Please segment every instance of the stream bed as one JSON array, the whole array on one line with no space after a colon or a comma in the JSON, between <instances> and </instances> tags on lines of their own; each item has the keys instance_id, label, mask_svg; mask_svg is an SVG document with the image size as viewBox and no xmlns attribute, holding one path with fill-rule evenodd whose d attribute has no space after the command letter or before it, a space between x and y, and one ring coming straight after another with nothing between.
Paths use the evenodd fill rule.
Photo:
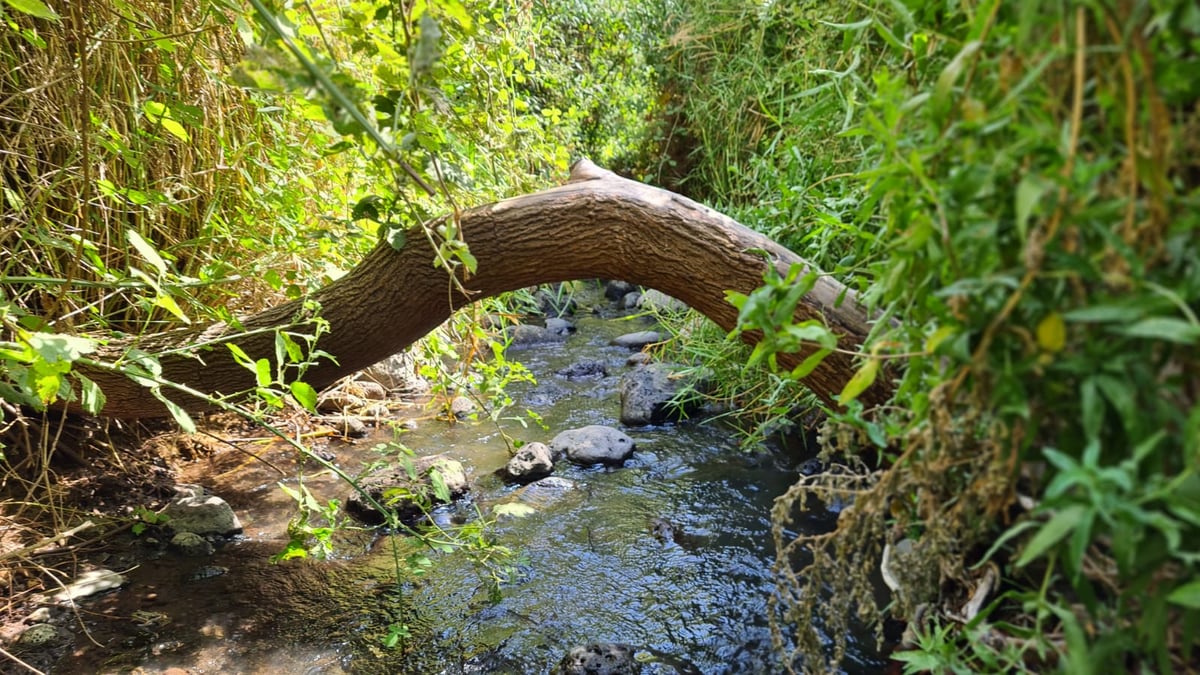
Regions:
<instances>
[{"instance_id":1,"label":"stream bed","mask_svg":"<svg viewBox=\"0 0 1200 675\"><path fill-rule=\"evenodd\" d=\"M285 545L295 503L277 484L296 486L296 456L291 450L268 444L254 451L286 474L242 453L227 452L190 465L180 481L200 483L232 504L245 531L206 558L185 558L149 543L105 563L124 572L130 582L122 589L85 603L81 618L88 630L54 672L228 673L550 673L572 647L595 642L628 644L638 651L645 673L770 673L782 670L772 650L766 600L775 591L770 569L775 560L769 512L774 499L796 480L796 468L778 453L746 453L721 425L696 422L624 430L638 446L632 458L619 468L580 467L558 462L553 475L572 481L575 488L541 498L497 478L510 453L495 424L486 421L451 424L426 418L396 438L418 455L440 454L463 463L473 488L467 502L438 510L437 518L461 522L502 503L519 501L535 508L524 518L501 517L489 534L494 543L516 552L515 562L496 596L478 567L464 553L430 554L433 564L422 577L396 585L396 559L410 551L388 537L364 530L339 534L332 558L269 562ZM615 335L645 329L645 323L589 316L575 318L578 331L562 343L529 346L510 353L535 375L539 383L513 385L513 416L533 409L549 429L501 420L513 438L546 442L561 430L596 424L619 427L619 380L630 351L608 344ZM349 474L378 459L377 445L393 440L392 432L380 429L375 437L352 442L332 440L320 446ZM877 672L883 665L870 634L852 637L846 672ZM321 500L346 497L349 489L313 463L303 483ZM609 375L572 380L555 373L582 358L603 360ZM803 520L819 528L832 527L836 513L813 513Z\"/></svg>"}]
</instances>

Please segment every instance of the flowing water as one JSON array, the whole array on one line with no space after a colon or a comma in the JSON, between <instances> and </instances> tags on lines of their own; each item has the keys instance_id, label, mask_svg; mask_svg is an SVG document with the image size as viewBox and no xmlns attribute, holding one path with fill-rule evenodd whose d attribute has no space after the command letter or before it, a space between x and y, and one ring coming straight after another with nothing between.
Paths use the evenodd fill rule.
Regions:
<instances>
[{"instance_id":1,"label":"flowing water","mask_svg":"<svg viewBox=\"0 0 1200 675\"><path fill-rule=\"evenodd\" d=\"M648 661L646 673L769 673L781 670L772 653L766 601L775 588L769 570L774 561L769 518L771 503L797 476L779 456L739 451L735 437L717 425L693 423L627 430L638 450L622 469L582 468L560 463L554 474L574 482L575 489L540 497L499 480L493 473L507 462L508 450L495 426L485 422L452 425L429 420L399 438L419 455L440 453L463 462L473 483L471 500L438 513L439 519L460 521L500 503L519 500L536 508L527 518L502 518L491 532L494 542L519 554L498 601L476 566L462 553L437 554L427 575L396 587L393 540L364 533L342 535L333 560L295 560L273 565L267 560L285 545L287 521L296 511L276 482L294 485L294 459L286 449L264 447L261 455L290 474L284 477L263 463L233 452L191 468L192 477L229 501L243 519L246 534L204 559L183 558L146 543L127 587L89 604L82 620L92 631L60 665L60 672L129 671L158 674L178 667L193 673L549 673L572 646L596 641L632 644ZM589 424L618 426L619 382L629 352L607 345L612 336L645 328L641 323L582 317L568 343L525 348L512 354L536 374L538 384L513 387L516 415L528 407L541 415L550 431L504 421L508 434L529 441L548 441L556 432ZM356 443L330 442L338 464L352 473L377 458L374 439ZM608 377L568 381L554 372L582 358L602 359L608 366ZM867 638L855 639L846 669L850 672L875 672L882 664ZM314 466L304 483L321 499L346 496L347 489ZM389 625L408 625L411 635L388 647ZM835 514L814 513L804 521L820 528L831 526Z\"/></svg>"}]
</instances>

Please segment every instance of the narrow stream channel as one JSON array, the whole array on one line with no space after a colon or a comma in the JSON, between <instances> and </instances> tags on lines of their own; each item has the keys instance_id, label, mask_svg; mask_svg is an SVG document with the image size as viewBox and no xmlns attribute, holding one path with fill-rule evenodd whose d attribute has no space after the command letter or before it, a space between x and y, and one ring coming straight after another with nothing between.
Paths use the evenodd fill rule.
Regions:
<instances>
[{"instance_id":1,"label":"narrow stream channel","mask_svg":"<svg viewBox=\"0 0 1200 675\"><path fill-rule=\"evenodd\" d=\"M782 671L772 650L765 603L775 588L769 570L774 561L769 515L773 500L795 480L796 470L777 455L743 453L730 432L715 424L692 423L624 430L637 442L637 453L621 468L576 467L561 461L553 474L574 483L574 489L541 498L495 477L510 455L495 425L486 422L449 425L429 419L398 439L419 455L444 454L463 463L473 484L470 500L439 513L439 517L459 520L503 502L520 501L536 508L527 518L503 518L491 532L495 542L518 553L515 569L496 601L476 566L463 553L436 554L428 574L397 589L391 540L362 533L342 536L333 560L294 560L272 565L268 559L283 548L294 505L276 485L297 482L244 455L231 452L192 467L185 479L203 484L230 502L244 522L245 534L205 559L183 558L145 544L126 588L89 603L82 617L90 630L56 672L223 673L550 673L571 647L595 641L630 644L647 659L643 673L769 673ZM642 322L580 316L576 332L565 343L528 347L512 354L536 374L538 384L513 387L515 415L528 408L539 413L550 430L503 421L512 437L547 442L559 431L595 423L619 428L619 380L629 352L608 344L613 336L646 328ZM351 474L379 457L372 449L391 435L350 444L334 440L326 447ZM846 672L877 672L882 665L869 635L853 638ZM554 373L582 358L604 360L608 376L573 381ZM347 488L319 472L304 482L321 499L346 497ZM296 462L289 450L269 446L260 454L289 472ZM412 635L388 647L389 625L406 624ZM829 528L836 514L812 514L804 522Z\"/></svg>"}]
</instances>

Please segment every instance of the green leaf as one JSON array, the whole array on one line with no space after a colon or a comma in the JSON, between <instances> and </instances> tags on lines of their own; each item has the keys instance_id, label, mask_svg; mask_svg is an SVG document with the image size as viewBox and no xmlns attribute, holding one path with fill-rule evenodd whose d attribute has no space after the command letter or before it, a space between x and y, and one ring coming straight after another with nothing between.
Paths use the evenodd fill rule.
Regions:
<instances>
[{"instance_id":1,"label":"green leaf","mask_svg":"<svg viewBox=\"0 0 1200 675\"><path fill-rule=\"evenodd\" d=\"M463 263L467 270L471 273L475 273L478 265L477 259L465 247L456 251L456 255Z\"/></svg>"},{"instance_id":2,"label":"green leaf","mask_svg":"<svg viewBox=\"0 0 1200 675\"><path fill-rule=\"evenodd\" d=\"M181 308L173 297L169 295L158 295L154 300L153 304L166 310L184 323L191 325L190 319L186 316Z\"/></svg>"},{"instance_id":3,"label":"green leaf","mask_svg":"<svg viewBox=\"0 0 1200 675\"><path fill-rule=\"evenodd\" d=\"M292 363L300 363L304 360L303 351L298 343L289 335L283 332L276 332L276 344L277 352L281 351L286 353L288 361ZM282 363L282 354L279 354L279 359Z\"/></svg>"},{"instance_id":4,"label":"green leaf","mask_svg":"<svg viewBox=\"0 0 1200 675\"><path fill-rule=\"evenodd\" d=\"M226 343L226 345L238 363L252 371L255 369L253 360L238 345L231 343Z\"/></svg>"},{"instance_id":5,"label":"green leaf","mask_svg":"<svg viewBox=\"0 0 1200 675\"><path fill-rule=\"evenodd\" d=\"M187 142L191 139L182 125L177 120L172 119L170 109L162 103L155 101L146 101L143 105L143 111L151 122L159 125L166 131L180 140Z\"/></svg>"},{"instance_id":6,"label":"green leaf","mask_svg":"<svg viewBox=\"0 0 1200 675\"><path fill-rule=\"evenodd\" d=\"M28 344L40 358L47 362L52 363L62 362L71 363L86 354L93 352L97 346L95 341L84 337L59 334L35 332L28 335L27 340Z\"/></svg>"},{"instance_id":7,"label":"green leaf","mask_svg":"<svg viewBox=\"0 0 1200 675\"><path fill-rule=\"evenodd\" d=\"M290 384L290 390L292 395L300 405L310 412L316 412L317 393L313 387L307 383L300 381L295 381Z\"/></svg>"},{"instance_id":8,"label":"green leaf","mask_svg":"<svg viewBox=\"0 0 1200 675\"><path fill-rule=\"evenodd\" d=\"M865 362L844 387L838 398L840 404L845 405L854 400L874 382L879 370L881 362L878 358L872 358Z\"/></svg>"},{"instance_id":9,"label":"green leaf","mask_svg":"<svg viewBox=\"0 0 1200 675\"><path fill-rule=\"evenodd\" d=\"M1128 322L1138 319L1144 314L1144 310L1138 307L1122 305L1096 305L1070 311L1064 314L1064 320L1075 322Z\"/></svg>"},{"instance_id":10,"label":"green leaf","mask_svg":"<svg viewBox=\"0 0 1200 675\"><path fill-rule=\"evenodd\" d=\"M406 229L399 227L389 227L386 231L385 236L388 243L394 250L399 251L403 250L407 242L407 233Z\"/></svg>"},{"instance_id":11,"label":"green leaf","mask_svg":"<svg viewBox=\"0 0 1200 675\"><path fill-rule=\"evenodd\" d=\"M1140 321L1123 329L1122 333L1129 336L1155 338L1182 344L1193 344L1200 340L1200 325L1195 324L1181 319L1170 317L1152 317Z\"/></svg>"},{"instance_id":12,"label":"green leaf","mask_svg":"<svg viewBox=\"0 0 1200 675\"><path fill-rule=\"evenodd\" d=\"M102 390L95 382L83 375L76 374L80 382L81 405L86 412L93 415L98 415L104 407L106 402L106 398Z\"/></svg>"},{"instance_id":13,"label":"green leaf","mask_svg":"<svg viewBox=\"0 0 1200 675\"><path fill-rule=\"evenodd\" d=\"M1088 508L1082 505L1075 504L1062 509L1056 513L1043 525L1026 546L1016 563L1016 567L1022 567L1041 556L1060 541L1087 517Z\"/></svg>"},{"instance_id":14,"label":"green leaf","mask_svg":"<svg viewBox=\"0 0 1200 675\"><path fill-rule=\"evenodd\" d=\"M1195 580L1175 588L1167 597L1168 602L1192 609L1200 609L1200 580Z\"/></svg>"},{"instance_id":15,"label":"green leaf","mask_svg":"<svg viewBox=\"0 0 1200 675\"><path fill-rule=\"evenodd\" d=\"M8 5L15 10L37 18L58 22L61 18L55 11L39 0L4 0Z\"/></svg>"},{"instance_id":16,"label":"green leaf","mask_svg":"<svg viewBox=\"0 0 1200 675\"><path fill-rule=\"evenodd\" d=\"M809 356L792 370L790 376L795 379L800 379L805 377L811 373L832 351L828 349L820 349Z\"/></svg>"},{"instance_id":17,"label":"green leaf","mask_svg":"<svg viewBox=\"0 0 1200 675\"><path fill-rule=\"evenodd\" d=\"M267 387L272 383L271 364L269 360L265 358L260 358L255 363L255 371L257 383L259 387Z\"/></svg>"},{"instance_id":18,"label":"green leaf","mask_svg":"<svg viewBox=\"0 0 1200 675\"><path fill-rule=\"evenodd\" d=\"M195 423L185 410L177 404L166 397L163 393L161 387L155 387L151 388L151 393L165 405L171 415L179 426L187 433L196 433L196 428Z\"/></svg>"},{"instance_id":19,"label":"green leaf","mask_svg":"<svg viewBox=\"0 0 1200 675\"><path fill-rule=\"evenodd\" d=\"M954 85L974 55L981 48L981 42L975 40L965 43L962 48L941 72L934 86L934 90L930 101L935 123L940 124L950 112L951 98Z\"/></svg>"},{"instance_id":20,"label":"green leaf","mask_svg":"<svg viewBox=\"0 0 1200 675\"><path fill-rule=\"evenodd\" d=\"M143 238L139 233L132 229L126 229L126 235L127 239L132 246L136 249L140 256L148 262L157 270L159 275L164 275L167 271L167 266L165 262L154 247Z\"/></svg>"},{"instance_id":21,"label":"green leaf","mask_svg":"<svg viewBox=\"0 0 1200 675\"><path fill-rule=\"evenodd\" d=\"M451 500L451 495L448 487L440 471L435 468L430 470L428 474L436 497L440 502L449 503Z\"/></svg>"},{"instance_id":22,"label":"green leaf","mask_svg":"<svg viewBox=\"0 0 1200 675\"><path fill-rule=\"evenodd\" d=\"M1022 242L1027 239L1028 225L1030 219L1043 195L1052 187L1051 183L1043 178L1034 174L1028 174L1022 178L1017 187L1016 194L1016 225Z\"/></svg>"}]
</instances>

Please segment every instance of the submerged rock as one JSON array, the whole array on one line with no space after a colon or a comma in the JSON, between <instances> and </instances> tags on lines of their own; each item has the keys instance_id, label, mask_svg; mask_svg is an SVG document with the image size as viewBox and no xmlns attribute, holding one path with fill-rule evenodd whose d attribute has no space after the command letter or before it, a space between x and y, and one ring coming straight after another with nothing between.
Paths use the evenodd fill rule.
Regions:
<instances>
[{"instance_id":1,"label":"submerged rock","mask_svg":"<svg viewBox=\"0 0 1200 675\"><path fill-rule=\"evenodd\" d=\"M617 643L592 643L572 648L560 663L557 672L563 675L634 675L641 672L642 666L635 658L634 649L628 645Z\"/></svg>"},{"instance_id":2,"label":"submerged rock","mask_svg":"<svg viewBox=\"0 0 1200 675\"><path fill-rule=\"evenodd\" d=\"M591 425L580 428L564 431L558 434L550 443L551 452L555 458L565 456L574 463L582 465L602 464L619 465L634 452L635 444L630 437L616 429L599 425Z\"/></svg>"},{"instance_id":3,"label":"submerged rock","mask_svg":"<svg viewBox=\"0 0 1200 675\"><path fill-rule=\"evenodd\" d=\"M186 577L185 581L192 582L199 581L225 575L229 572L229 568L215 565L204 565L196 569Z\"/></svg>"},{"instance_id":4,"label":"submerged rock","mask_svg":"<svg viewBox=\"0 0 1200 675\"><path fill-rule=\"evenodd\" d=\"M530 482L549 475L553 470L553 456L549 447L542 443L534 442L522 446L508 462L505 469L508 477L519 482Z\"/></svg>"},{"instance_id":5,"label":"submerged rock","mask_svg":"<svg viewBox=\"0 0 1200 675\"><path fill-rule=\"evenodd\" d=\"M515 496L521 501L537 508L544 508L575 492L578 488L578 484L568 479L556 476L550 476L528 484L516 491Z\"/></svg>"},{"instance_id":6,"label":"submerged rock","mask_svg":"<svg viewBox=\"0 0 1200 675\"><path fill-rule=\"evenodd\" d=\"M184 484L175 487L179 495L162 512L167 518L166 524L176 532L189 532L199 535L215 534L225 536L236 534L242 532L242 524L228 503L219 497L210 494L201 486Z\"/></svg>"},{"instance_id":7,"label":"submerged rock","mask_svg":"<svg viewBox=\"0 0 1200 675\"><path fill-rule=\"evenodd\" d=\"M556 374L569 380L592 378L601 378L608 375L607 366L604 361L596 359L582 359L569 366L559 369Z\"/></svg>"},{"instance_id":8,"label":"submerged rock","mask_svg":"<svg viewBox=\"0 0 1200 675\"><path fill-rule=\"evenodd\" d=\"M201 557L211 555L215 550L213 544L198 534L191 532L179 532L170 540L170 546L186 556L195 557Z\"/></svg>"},{"instance_id":9,"label":"submerged rock","mask_svg":"<svg viewBox=\"0 0 1200 675\"><path fill-rule=\"evenodd\" d=\"M545 328L548 333L558 336L567 336L576 332L576 326L565 319L553 317L545 319Z\"/></svg>"},{"instance_id":10,"label":"submerged rock","mask_svg":"<svg viewBox=\"0 0 1200 675\"><path fill-rule=\"evenodd\" d=\"M378 525L387 522L386 514L380 511L376 504L395 513L401 520L412 521L422 516L426 509L434 505L448 502L438 497L431 474L436 471L445 485L452 501L468 492L469 486L464 468L460 462L442 457L422 457L413 461L413 475L403 467L387 467L361 479L358 483L362 491L355 490L346 501L346 511L365 523ZM365 498L362 492L370 496L370 500Z\"/></svg>"},{"instance_id":11,"label":"submerged rock","mask_svg":"<svg viewBox=\"0 0 1200 675\"><path fill-rule=\"evenodd\" d=\"M612 339L610 344L617 346L635 350L639 350L651 344L655 344L664 340L664 336L656 331L639 331L637 332L625 334Z\"/></svg>"}]
</instances>

